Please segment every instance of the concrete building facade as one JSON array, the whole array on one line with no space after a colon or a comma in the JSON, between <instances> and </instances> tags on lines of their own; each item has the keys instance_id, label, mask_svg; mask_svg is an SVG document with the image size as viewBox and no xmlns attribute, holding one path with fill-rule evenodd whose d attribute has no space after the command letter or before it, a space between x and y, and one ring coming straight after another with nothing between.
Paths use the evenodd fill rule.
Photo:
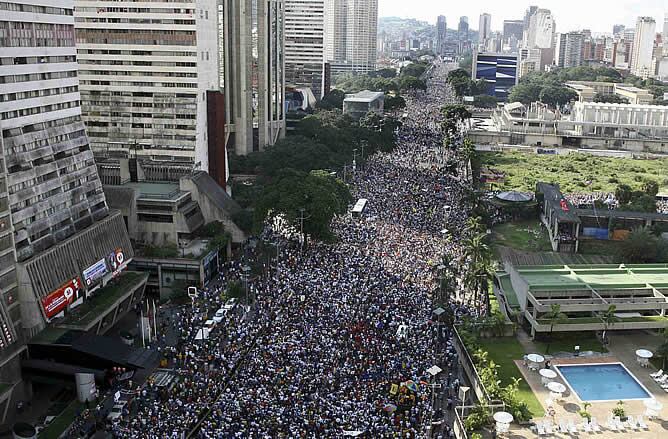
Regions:
<instances>
[{"instance_id":1,"label":"concrete building facade","mask_svg":"<svg viewBox=\"0 0 668 439\"><path fill-rule=\"evenodd\" d=\"M582 33L578 32L558 33L556 38L555 59L555 64L560 67L567 68L581 66L583 62L583 43L584 41Z\"/></svg>"},{"instance_id":2,"label":"concrete building facade","mask_svg":"<svg viewBox=\"0 0 668 439\"><path fill-rule=\"evenodd\" d=\"M653 61L653 48L654 44L656 24L655 20L650 17L638 17L636 24L635 33L633 43L630 69L631 73L642 78L647 78L654 75Z\"/></svg>"},{"instance_id":3,"label":"concrete building facade","mask_svg":"<svg viewBox=\"0 0 668 439\"><path fill-rule=\"evenodd\" d=\"M152 162L154 168L171 168L172 172L157 172L156 180L174 179L193 168L208 170L207 91L218 90L218 19L215 3L199 0L184 0L176 4L165 2L151 2L140 4L134 1L76 0L75 19L83 114L92 148L98 158L136 157L143 162Z\"/></svg>"},{"instance_id":4,"label":"concrete building facade","mask_svg":"<svg viewBox=\"0 0 668 439\"><path fill-rule=\"evenodd\" d=\"M524 36L524 47L529 48L534 48L549 49L553 47L554 37L556 30L555 22L550 10L546 9L538 9L529 17L529 24Z\"/></svg>"},{"instance_id":5,"label":"concrete building facade","mask_svg":"<svg viewBox=\"0 0 668 439\"><path fill-rule=\"evenodd\" d=\"M479 37L478 35L479 44L484 45L487 40L491 37L491 14L487 13L482 13L479 18Z\"/></svg>"},{"instance_id":6,"label":"concrete building facade","mask_svg":"<svg viewBox=\"0 0 668 439\"><path fill-rule=\"evenodd\" d=\"M297 87L309 87L319 100L323 95L324 67L324 0L285 0L285 65L286 85Z\"/></svg>"},{"instance_id":7,"label":"concrete building facade","mask_svg":"<svg viewBox=\"0 0 668 439\"><path fill-rule=\"evenodd\" d=\"M437 34L436 39L436 53L439 55L444 55L446 50L447 23L445 15L439 15L437 19L436 30Z\"/></svg>"},{"instance_id":8,"label":"concrete building facade","mask_svg":"<svg viewBox=\"0 0 668 439\"><path fill-rule=\"evenodd\" d=\"M333 74L349 72L354 73L367 73L376 69L377 44L378 0L325 0L325 59L331 66L331 70Z\"/></svg>"},{"instance_id":9,"label":"concrete building facade","mask_svg":"<svg viewBox=\"0 0 668 439\"><path fill-rule=\"evenodd\" d=\"M9 384L0 394L0 423L19 399L30 399L30 388L21 381L19 354L25 350L26 340L69 313L74 307L87 302L98 287L97 297L106 293L102 285L117 277L134 255L121 215L108 209L81 114L75 43L74 0L57 1L41 0L0 3L0 381ZM113 305L98 308L100 315L108 315ZM86 277L96 267L97 278Z\"/></svg>"},{"instance_id":10,"label":"concrete building facade","mask_svg":"<svg viewBox=\"0 0 668 439\"><path fill-rule=\"evenodd\" d=\"M225 81L224 92L226 104L225 111L227 121L228 145L233 146L236 154L243 155L263 149L266 145L272 145L285 134L284 94L285 86L285 54L284 50L285 12L283 1L265 0L228 0L223 4L226 8L221 26L224 32L224 45Z\"/></svg>"}]
</instances>

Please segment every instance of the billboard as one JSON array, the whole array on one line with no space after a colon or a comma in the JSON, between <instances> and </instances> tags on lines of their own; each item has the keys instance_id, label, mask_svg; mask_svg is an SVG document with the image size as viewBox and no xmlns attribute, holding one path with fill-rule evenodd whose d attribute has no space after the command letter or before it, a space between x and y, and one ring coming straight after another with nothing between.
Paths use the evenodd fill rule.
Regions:
<instances>
[{"instance_id":1,"label":"billboard","mask_svg":"<svg viewBox=\"0 0 668 439\"><path fill-rule=\"evenodd\" d=\"M65 309L67 306L78 298L81 286L81 282L79 276L69 281L47 296L41 299L45 315L47 319L50 319Z\"/></svg>"},{"instance_id":2,"label":"billboard","mask_svg":"<svg viewBox=\"0 0 668 439\"><path fill-rule=\"evenodd\" d=\"M101 259L83 271L83 275L84 281L87 287L90 287L101 279L108 271L105 259Z\"/></svg>"},{"instance_id":3,"label":"billboard","mask_svg":"<svg viewBox=\"0 0 668 439\"><path fill-rule=\"evenodd\" d=\"M126 267L127 263L126 263L124 254L121 248L117 248L117 249L108 255L106 259L108 266L111 270L114 276L116 276L122 270Z\"/></svg>"}]
</instances>

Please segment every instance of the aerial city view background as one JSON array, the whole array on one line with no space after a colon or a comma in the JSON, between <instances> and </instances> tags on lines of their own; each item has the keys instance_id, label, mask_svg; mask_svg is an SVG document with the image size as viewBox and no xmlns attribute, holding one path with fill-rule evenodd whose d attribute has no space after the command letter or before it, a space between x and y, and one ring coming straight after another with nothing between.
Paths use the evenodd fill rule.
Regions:
<instances>
[{"instance_id":1,"label":"aerial city view background","mask_svg":"<svg viewBox=\"0 0 668 439\"><path fill-rule=\"evenodd\" d=\"M668 6L664 0L624 1L461 2L369 0L0 0L0 438L255 439L266 438L462 439L584 437L658 439L668 437L668 130Z\"/></svg>"}]
</instances>

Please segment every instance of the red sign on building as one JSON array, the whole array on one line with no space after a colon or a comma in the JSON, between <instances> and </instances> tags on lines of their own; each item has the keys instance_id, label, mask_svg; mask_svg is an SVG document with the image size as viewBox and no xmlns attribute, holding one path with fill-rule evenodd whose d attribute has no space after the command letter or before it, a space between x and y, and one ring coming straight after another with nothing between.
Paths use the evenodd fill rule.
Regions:
<instances>
[{"instance_id":1,"label":"red sign on building","mask_svg":"<svg viewBox=\"0 0 668 439\"><path fill-rule=\"evenodd\" d=\"M66 308L71 303L79 297L79 291L81 287L81 282L78 276L65 284L47 296L42 299L42 303L45 314L48 319L52 318Z\"/></svg>"}]
</instances>

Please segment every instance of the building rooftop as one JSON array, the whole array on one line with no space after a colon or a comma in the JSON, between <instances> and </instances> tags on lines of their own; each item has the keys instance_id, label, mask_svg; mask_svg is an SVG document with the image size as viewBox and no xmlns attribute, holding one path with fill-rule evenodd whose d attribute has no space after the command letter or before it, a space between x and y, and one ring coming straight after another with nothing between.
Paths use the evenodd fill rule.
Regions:
<instances>
[{"instance_id":1,"label":"building rooftop","mask_svg":"<svg viewBox=\"0 0 668 439\"><path fill-rule=\"evenodd\" d=\"M600 265L581 265L525 266L517 268L517 272L527 283L530 290L595 290L604 289L607 293L611 290L620 290L632 288L668 289L668 264L619 265L611 264L602 264Z\"/></svg>"},{"instance_id":2,"label":"building rooftop","mask_svg":"<svg viewBox=\"0 0 668 439\"><path fill-rule=\"evenodd\" d=\"M385 97L383 92L375 92L368 90L364 90L357 93L350 94L346 94L345 101L352 102L371 102L381 97Z\"/></svg>"},{"instance_id":3,"label":"building rooftop","mask_svg":"<svg viewBox=\"0 0 668 439\"><path fill-rule=\"evenodd\" d=\"M182 196L179 186L179 183L175 182L129 182L122 185L124 187L135 189L140 193L140 198L145 198L168 199L175 200Z\"/></svg>"}]
</instances>

